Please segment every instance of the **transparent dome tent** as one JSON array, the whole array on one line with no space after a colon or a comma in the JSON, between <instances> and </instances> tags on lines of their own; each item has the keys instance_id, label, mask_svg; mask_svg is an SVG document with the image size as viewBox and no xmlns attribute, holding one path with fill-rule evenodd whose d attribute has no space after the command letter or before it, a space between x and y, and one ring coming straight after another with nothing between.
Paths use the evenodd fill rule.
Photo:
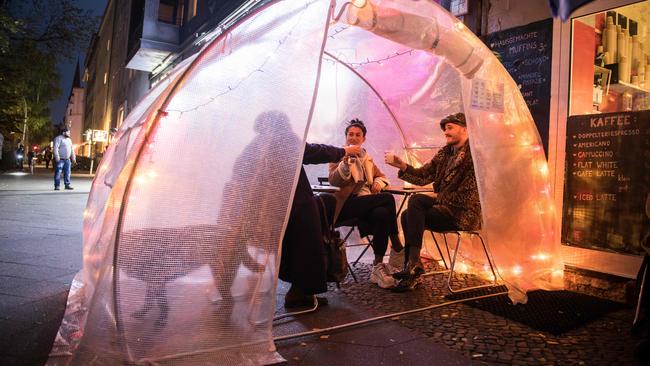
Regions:
<instances>
[{"instance_id":1,"label":"transparent dome tent","mask_svg":"<svg viewBox=\"0 0 650 366\"><path fill-rule=\"evenodd\" d=\"M272 333L281 243L300 169L305 141L342 146L344 125L351 117L364 120L369 131L364 146L395 186L401 184L394 169L383 164L383 151L392 150L415 165L426 163L445 142L438 123L446 114L465 112L483 213L482 235L487 241L500 276L514 302L525 302L527 290L561 288L563 265L554 238L555 223L546 160L535 125L518 88L494 55L460 22L432 1L365 1L294 0L267 2L209 41L198 54L182 62L133 109L108 148L95 177L84 216L83 241L83 268L73 281L64 318L48 363L85 365L142 364L204 365L267 364L283 360L275 350ZM485 272L483 261L469 249L462 261L464 270L479 274ZM311 182L326 174L326 165L307 167Z\"/></svg>"}]
</instances>

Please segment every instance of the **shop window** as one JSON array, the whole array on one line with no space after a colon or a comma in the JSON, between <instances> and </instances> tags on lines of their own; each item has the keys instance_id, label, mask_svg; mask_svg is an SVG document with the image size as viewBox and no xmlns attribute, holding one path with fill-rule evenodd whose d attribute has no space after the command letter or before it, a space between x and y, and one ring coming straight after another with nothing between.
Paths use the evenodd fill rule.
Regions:
<instances>
[{"instance_id":1,"label":"shop window","mask_svg":"<svg viewBox=\"0 0 650 366\"><path fill-rule=\"evenodd\" d=\"M572 19L571 66L571 76L569 110L570 115L650 110L650 1L643 1L634 4Z\"/></svg>"},{"instance_id":2,"label":"shop window","mask_svg":"<svg viewBox=\"0 0 650 366\"><path fill-rule=\"evenodd\" d=\"M162 22L171 24L180 25L182 9L182 4L179 4L179 0L160 0L159 5L158 20Z\"/></svg>"},{"instance_id":3,"label":"shop window","mask_svg":"<svg viewBox=\"0 0 650 366\"><path fill-rule=\"evenodd\" d=\"M116 127L119 128L123 122L127 112L126 110L127 106L127 101L123 101L125 102L119 107L117 115Z\"/></svg>"},{"instance_id":4,"label":"shop window","mask_svg":"<svg viewBox=\"0 0 650 366\"><path fill-rule=\"evenodd\" d=\"M187 13L187 21L189 21L197 15L197 4L198 0L188 0Z\"/></svg>"},{"instance_id":5,"label":"shop window","mask_svg":"<svg viewBox=\"0 0 650 366\"><path fill-rule=\"evenodd\" d=\"M645 251L641 244L650 226L650 220L647 216L645 202L650 199L647 188L650 175L650 151L648 143L650 139L650 34L650 0L571 19L571 61L569 115L566 122L566 132L562 234L562 242L572 246L621 254L642 255Z\"/></svg>"}]
</instances>

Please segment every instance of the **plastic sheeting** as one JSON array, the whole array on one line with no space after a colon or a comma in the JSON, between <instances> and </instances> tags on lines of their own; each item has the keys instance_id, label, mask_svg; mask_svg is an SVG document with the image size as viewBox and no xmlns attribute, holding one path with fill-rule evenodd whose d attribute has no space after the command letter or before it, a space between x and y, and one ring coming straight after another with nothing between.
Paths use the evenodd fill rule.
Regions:
<instances>
[{"instance_id":1,"label":"plastic sheeting","mask_svg":"<svg viewBox=\"0 0 650 366\"><path fill-rule=\"evenodd\" d=\"M513 301L525 302L525 291L537 288L558 288L562 283L562 263L553 236L555 222L546 162L534 122L514 82L491 52L472 33L435 3L420 1L275 1L261 8L206 45L196 56L183 62L142 100L125 121L98 169L84 216L84 267L73 282L66 313L48 364L63 364L266 364L282 360L274 348L271 332L281 241L300 167L304 141L342 145L344 123L352 118L363 118L369 131L364 146L395 185L399 185L395 169L384 165L380 155L390 149L417 165L429 159L445 143L438 122L444 116L461 111L466 114L483 211L483 231L502 280L508 285ZM461 258L463 269L476 273L486 272L478 251L468 250ZM310 180L327 174L325 165L308 168Z\"/></svg>"}]
</instances>

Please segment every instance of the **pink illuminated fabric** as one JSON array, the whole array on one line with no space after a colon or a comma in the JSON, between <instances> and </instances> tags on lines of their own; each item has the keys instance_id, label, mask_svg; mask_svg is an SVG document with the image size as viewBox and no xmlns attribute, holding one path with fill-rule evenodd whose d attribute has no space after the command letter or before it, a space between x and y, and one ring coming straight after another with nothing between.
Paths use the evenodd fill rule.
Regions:
<instances>
[{"instance_id":1,"label":"pink illuminated fabric","mask_svg":"<svg viewBox=\"0 0 650 366\"><path fill-rule=\"evenodd\" d=\"M273 363L283 360L276 352L271 332L281 243L301 163L304 141L344 145L344 124L354 117L364 120L369 131L364 146L394 185L401 185L395 169L383 163L384 151L394 151L415 166L428 161L445 142L438 121L456 111L466 114L483 212L483 230L502 282L507 285L514 302L526 302L526 290L561 287L562 261L552 240L556 222L550 196L548 169L533 120L514 82L491 52L465 27L435 3L409 0L343 2L343 1L271 1L207 44L199 54L181 63L132 110L98 168L84 216L84 266L72 285L65 316L48 364L108 365L121 364L228 365ZM485 273L481 250L473 243L459 254L461 269L478 274ZM306 167L312 184L327 173L326 165ZM425 243L424 254L431 251L430 243Z\"/></svg>"}]
</instances>

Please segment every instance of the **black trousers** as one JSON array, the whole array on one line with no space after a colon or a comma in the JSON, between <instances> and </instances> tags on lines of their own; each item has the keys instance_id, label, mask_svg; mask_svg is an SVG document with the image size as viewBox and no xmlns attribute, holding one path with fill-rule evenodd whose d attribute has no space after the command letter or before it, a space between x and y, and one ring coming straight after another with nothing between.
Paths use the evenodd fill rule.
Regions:
<instances>
[{"instance_id":1,"label":"black trousers","mask_svg":"<svg viewBox=\"0 0 650 366\"><path fill-rule=\"evenodd\" d=\"M355 219L360 221L360 231L362 235L373 234L373 250L376 258L383 258L387 250L389 236L398 235L395 201L392 194L384 192L380 193L360 196L352 196L347 199L341 210L337 219L337 225L350 220Z\"/></svg>"},{"instance_id":2,"label":"black trousers","mask_svg":"<svg viewBox=\"0 0 650 366\"><path fill-rule=\"evenodd\" d=\"M458 229L454 222L452 214L448 207L443 205L439 205L435 199L425 194L415 194L410 197L408 201L408 208L402 213L401 218L402 229L404 233L407 259L413 256L413 259L419 258L419 254L422 247L423 234L426 229L437 231L456 230Z\"/></svg>"}]
</instances>

